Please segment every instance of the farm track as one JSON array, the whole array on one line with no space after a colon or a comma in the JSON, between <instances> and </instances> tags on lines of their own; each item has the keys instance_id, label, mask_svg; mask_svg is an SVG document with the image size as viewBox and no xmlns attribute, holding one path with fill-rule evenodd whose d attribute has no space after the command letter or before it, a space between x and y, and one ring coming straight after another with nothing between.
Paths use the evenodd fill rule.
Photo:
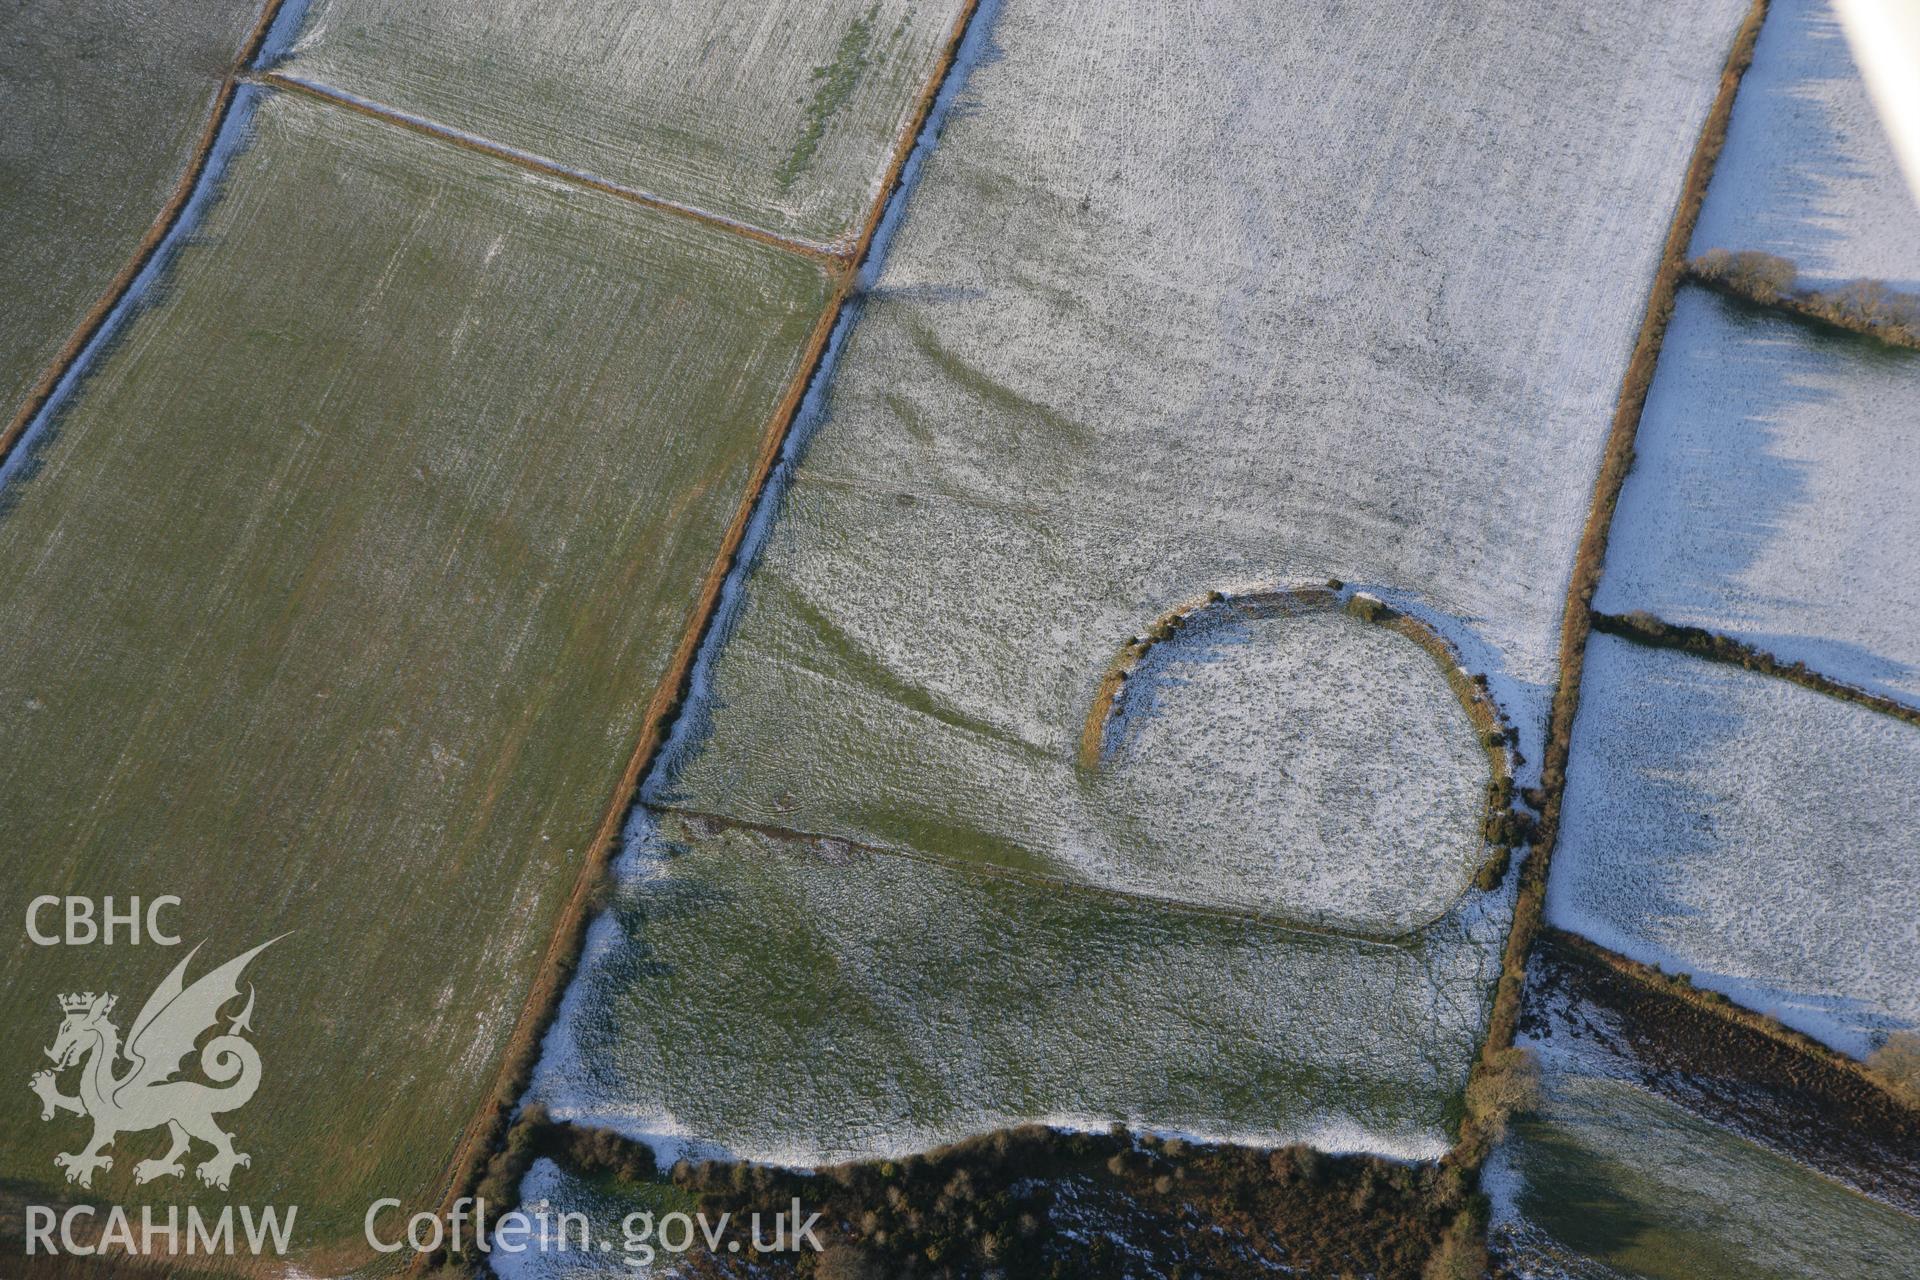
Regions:
<instances>
[{"instance_id":1,"label":"farm track","mask_svg":"<svg viewBox=\"0 0 1920 1280\"><path fill-rule=\"evenodd\" d=\"M1726 635L1701 628L1670 623L1651 615L1612 615L1594 611L1591 616L1591 628L1642 646L1676 650L1701 658L1762 673L1920 727L1920 708L1872 692L1826 675L1800 662L1787 662L1766 651Z\"/></svg>"},{"instance_id":2,"label":"farm track","mask_svg":"<svg viewBox=\"0 0 1920 1280\"><path fill-rule=\"evenodd\" d=\"M586 171L565 166L555 160L500 143L304 77L271 71L248 77L252 83L291 92L499 160L550 178L589 189L828 264L847 264L854 252L783 236L749 223L607 180Z\"/></svg>"},{"instance_id":3,"label":"farm track","mask_svg":"<svg viewBox=\"0 0 1920 1280\"><path fill-rule=\"evenodd\" d=\"M980 0L964 0L931 76L915 102L855 244L845 253L825 255L839 263L836 289L810 339L800 368L772 417L746 491L700 593L693 618L644 716L640 739L584 858L572 895L559 914L541 964L508 1038L492 1093L455 1144L448 1163L449 1180L438 1210L444 1215L460 1195L469 1194L507 1133L513 1108L528 1080L577 962L620 828L637 803L638 784L662 748L690 687L694 661L714 621L724 584L737 569L740 546L809 387L820 373L831 334L852 296L859 272L893 199L900 191L903 170L926 125L979 7ZM406 1274L424 1274L429 1266L429 1254L415 1254ZM744 225L722 220L714 224L733 231ZM792 247L795 243L773 236L774 241ZM574 181L563 169L553 175Z\"/></svg>"},{"instance_id":4,"label":"farm track","mask_svg":"<svg viewBox=\"0 0 1920 1280\"><path fill-rule=\"evenodd\" d=\"M0 466L4 466L24 434L83 355L180 220L200 184L218 138L228 118L239 86L243 83L285 1L265 0L258 18L224 76L205 125L179 181L130 258L85 316L26 398L0 432Z\"/></svg>"},{"instance_id":5,"label":"farm track","mask_svg":"<svg viewBox=\"0 0 1920 1280\"><path fill-rule=\"evenodd\" d=\"M1542 927L1547 877L1557 834L1574 719L1578 708L1585 649L1591 629L1590 609L1603 569L1613 514L1633 459L1635 439L1678 290L1686 276L1688 248L1704 202L1707 186L1725 141L1735 99L1769 8L1769 0L1755 0L1734 36L1717 93L1695 145L1649 296L1642 325L1626 370L1594 491L1594 498L1576 554L1563 613L1558 682L1552 703L1542 776L1544 802L1536 839L1521 866L1519 893L1486 1036L1473 1076L1497 1070L1518 1029L1528 955ZM1470 1117L1450 1158L1477 1169L1492 1148L1492 1134Z\"/></svg>"}]
</instances>

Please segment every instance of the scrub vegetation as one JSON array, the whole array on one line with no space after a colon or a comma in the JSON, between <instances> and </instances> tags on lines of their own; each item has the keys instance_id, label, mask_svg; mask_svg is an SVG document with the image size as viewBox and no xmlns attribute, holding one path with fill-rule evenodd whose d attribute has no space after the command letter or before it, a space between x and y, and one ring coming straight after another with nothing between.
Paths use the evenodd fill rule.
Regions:
<instances>
[{"instance_id":1,"label":"scrub vegetation","mask_svg":"<svg viewBox=\"0 0 1920 1280\"><path fill-rule=\"evenodd\" d=\"M1424 1280L1437 1275L1428 1261L1454 1221L1485 1218L1453 1168L1324 1154L1306 1145L1261 1149L1126 1132L1065 1132L1034 1124L998 1130L895 1160L826 1166L804 1172L719 1160L683 1160L656 1172L649 1149L607 1132L554 1121L535 1110L516 1127L512 1144L528 1190L599 1219L603 1233L636 1208L657 1212L665 1200L688 1212L769 1218L796 1198L820 1215L825 1253L744 1250L736 1256L696 1250L685 1262L690 1276L932 1277L999 1275L1015 1280L1127 1275L1268 1276L1281 1267L1294 1274ZM514 1277L619 1271L618 1261L552 1258L509 1272Z\"/></svg>"},{"instance_id":2,"label":"scrub vegetation","mask_svg":"<svg viewBox=\"0 0 1920 1280\"><path fill-rule=\"evenodd\" d=\"M1920 709L1866 692L1812 670L1804 661L1786 662L1752 645L1702 628L1668 623L1642 610L1617 616L1595 611L1592 620L1593 630L1648 646L1676 650L1788 681L1920 726Z\"/></svg>"},{"instance_id":3,"label":"scrub vegetation","mask_svg":"<svg viewBox=\"0 0 1920 1280\"><path fill-rule=\"evenodd\" d=\"M1920 1035L1909 1031L1895 1032L1868 1058L1868 1065L1875 1074L1895 1095L1912 1107L1920 1110Z\"/></svg>"},{"instance_id":4,"label":"scrub vegetation","mask_svg":"<svg viewBox=\"0 0 1920 1280\"><path fill-rule=\"evenodd\" d=\"M1862 279L1824 288L1797 286L1797 266L1785 258L1757 251L1713 249L1689 262L1689 274L1696 280L1725 294L1833 328L1870 337L1892 346L1920 350L1920 295L1899 292L1878 280Z\"/></svg>"}]
</instances>

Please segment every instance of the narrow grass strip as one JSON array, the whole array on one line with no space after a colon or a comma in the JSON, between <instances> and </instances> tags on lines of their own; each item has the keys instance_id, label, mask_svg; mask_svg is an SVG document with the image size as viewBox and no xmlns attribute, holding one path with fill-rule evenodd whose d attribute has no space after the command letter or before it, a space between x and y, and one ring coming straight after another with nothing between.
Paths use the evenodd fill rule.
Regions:
<instances>
[{"instance_id":1,"label":"narrow grass strip","mask_svg":"<svg viewBox=\"0 0 1920 1280\"><path fill-rule=\"evenodd\" d=\"M232 108L238 85L257 56L284 0L265 0L258 18L223 77L210 114L179 181L129 259L87 313L16 411L0 431L0 467L4 465L30 425L98 334L184 214L204 176L212 151Z\"/></svg>"},{"instance_id":2,"label":"narrow grass strip","mask_svg":"<svg viewBox=\"0 0 1920 1280\"><path fill-rule=\"evenodd\" d=\"M1626 370L1588 516L1570 577L1559 652L1559 680L1552 703L1542 776L1544 802L1536 839L1522 865L1514 916L1481 1055L1473 1068L1473 1078L1500 1070L1517 1032L1527 956L1542 926L1547 877L1558 829L1570 745L1590 627L1590 609L1603 569L1613 513L1634 456L1634 444L1650 385L1687 263L1686 255L1716 161L1723 149L1735 99L1768 10L1768 0L1754 0L1732 42L1716 94L1692 154L1635 345ZM1447 1160L1477 1169L1491 1149L1501 1118L1467 1115L1459 1142Z\"/></svg>"}]
</instances>

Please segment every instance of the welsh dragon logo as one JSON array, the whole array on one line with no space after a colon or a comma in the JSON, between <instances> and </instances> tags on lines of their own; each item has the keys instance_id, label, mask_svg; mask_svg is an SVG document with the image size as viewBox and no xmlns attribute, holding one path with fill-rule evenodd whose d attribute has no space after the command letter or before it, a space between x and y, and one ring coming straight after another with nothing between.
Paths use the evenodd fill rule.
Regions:
<instances>
[{"instance_id":1,"label":"welsh dragon logo","mask_svg":"<svg viewBox=\"0 0 1920 1280\"><path fill-rule=\"evenodd\" d=\"M41 1100L43 1121L65 1111L93 1119L93 1136L82 1150L54 1156L68 1181L89 1188L95 1169L112 1169L112 1157L105 1153L118 1134L166 1126L172 1143L162 1157L140 1161L133 1170L137 1184L185 1174L181 1160L195 1138L214 1147L214 1154L198 1163L196 1174L208 1186L226 1190L235 1167L251 1164L214 1117L243 1107L253 1096L262 1077L259 1053L242 1035L249 1031L255 996L250 983L245 1008L199 1050L200 1071L215 1084L175 1078L205 1032L218 1026L222 1008L239 996L239 978L248 963L277 938L248 951L186 985L186 969L200 947L191 950L145 1002L122 1043L118 1027L110 1019L117 997L89 992L59 997L64 1017L53 1045L45 1051L56 1066L33 1074L30 1087ZM80 1065L77 1097L60 1093L57 1074Z\"/></svg>"}]
</instances>

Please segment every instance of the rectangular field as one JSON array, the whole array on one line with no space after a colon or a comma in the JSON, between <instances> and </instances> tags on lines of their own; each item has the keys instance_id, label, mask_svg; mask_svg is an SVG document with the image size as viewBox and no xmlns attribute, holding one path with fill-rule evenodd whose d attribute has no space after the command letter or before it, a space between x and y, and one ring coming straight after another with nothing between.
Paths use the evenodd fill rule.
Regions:
<instances>
[{"instance_id":1,"label":"rectangular field","mask_svg":"<svg viewBox=\"0 0 1920 1280\"><path fill-rule=\"evenodd\" d=\"M962 7L959 0L714 0L699 4L591 0L559 6L520 0L315 0L286 70L607 179L782 234L824 243L849 241L857 234Z\"/></svg>"},{"instance_id":2,"label":"rectangular field","mask_svg":"<svg viewBox=\"0 0 1920 1280\"><path fill-rule=\"evenodd\" d=\"M1907 1275L1920 1252L1920 1221L1690 1110L1664 1091L1676 1081L1636 1055L1607 1012L1549 997L1532 1007L1532 1032L1521 1037L1543 1067L1543 1106L1520 1120L1489 1162L1482 1182L1493 1203L1492 1243L1505 1252L1512 1274L1530 1280L1805 1280ZM1722 1105L1735 1106L1739 1087L1711 1075L1698 1079ZM1748 1095L1744 1102L1762 1126L1777 1118L1764 1096ZM1798 1135L1776 1129L1773 1137L1790 1148Z\"/></svg>"},{"instance_id":3,"label":"rectangular field","mask_svg":"<svg viewBox=\"0 0 1920 1280\"><path fill-rule=\"evenodd\" d=\"M427 1202L440 1195L455 1141L488 1095L537 964L652 715L770 439L821 332L833 284L812 260L527 172L297 96L266 95L251 118L252 139L154 306L138 318L2 496L0 530L0 842L11 860L0 911L17 923L36 894L180 896L170 924L202 950L194 974L284 932L248 971L264 1077L258 1101L225 1119L252 1157L232 1192L256 1203L301 1204L299 1247L324 1260L351 1259L365 1205L377 1195ZM9 933L0 1073L23 1084L55 1034L62 991L118 993L122 1028L183 952L149 946L80 951L33 946ZM52 1156L82 1145L78 1121L43 1126L24 1098L0 1117L0 1179L40 1197L65 1191ZM191 1178L131 1188L132 1164L165 1146L158 1133L125 1136L93 1195L178 1200L201 1190Z\"/></svg>"},{"instance_id":4,"label":"rectangular field","mask_svg":"<svg viewBox=\"0 0 1920 1280\"><path fill-rule=\"evenodd\" d=\"M1807 281L1823 285L1867 276L1907 290L1920 289L1920 214L1854 60L1831 0L1771 0L1752 64L1742 81L1727 136L1692 242L1694 255L1715 247L1758 250L1795 260Z\"/></svg>"},{"instance_id":5,"label":"rectangular field","mask_svg":"<svg viewBox=\"0 0 1920 1280\"><path fill-rule=\"evenodd\" d=\"M1537 760L1568 572L1618 388L1681 176L1743 6L1640 3L1603 9L1541 0L1517 15L1450 11L1416 40L1405 22L1346 5L1281 17L1260 4L1235 4L1172 16L1121 3L1011 3L985 11L989 40L926 164L840 358L831 391L730 643L716 662L714 722L672 803L879 843L938 841L1012 862L1031 855L1031 832L1086 804L1065 778L1113 655L1167 610L1221 588L1343 580L1388 593L1435 623L1492 682ZM807 753L768 750L805 732Z\"/></svg>"},{"instance_id":6,"label":"rectangular field","mask_svg":"<svg viewBox=\"0 0 1920 1280\"><path fill-rule=\"evenodd\" d=\"M126 264L176 188L206 127L218 92L260 11L260 0L174 0L157 21L151 6L132 0L19 0L0 9L0 98L6 121L0 132L0 345L0 432L4 430L72 334Z\"/></svg>"},{"instance_id":7,"label":"rectangular field","mask_svg":"<svg viewBox=\"0 0 1920 1280\"><path fill-rule=\"evenodd\" d=\"M841 1033L843 1010L880 1010L906 1027L936 1008L970 1074L958 1100L924 1069L892 1094L848 1053L806 1081L858 1152L892 1150L1044 1111L1332 1140L1349 1147L1437 1155L1484 1016L1510 896L1451 892L1369 856L1371 774L1329 767L1336 745L1199 711L1158 736L1167 748L1138 762L1151 806L1078 762L1090 711L1117 655L1169 611L1221 589L1343 581L1383 592L1437 627L1489 681L1537 758L1568 571L1622 375L1682 174L1744 5L1531 3L1520 15L1447 11L1426 25L1335 4L1283 16L1254 3L1172 14L1134 4L1009 2L983 8L959 93L842 349L808 445L712 669L711 702L648 797L659 805L883 848L858 895L726 884L710 894L732 911L645 929L574 1001L591 1051L546 1064L551 1096L633 1131L668 1131L760 1157L824 1154L837 1131L753 1110L779 1094L779 1045ZM672 975L725 967L790 941L794 983L886 972L948 974L956 946L881 892L927 893L887 860L930 856L960 889L1034 871L1070 881L1151 933L1198 904L1352 921L1409 883L1433 890L1441 910L1396 953L1275 932L1257 962L1217 937L1180 951L1201 976L1258 968L1256 1020L1240 1028L1205 1022L1221 995L1202 984L1141 1020L1149 1043L1220 1062L1216 1077L1254 1084L1221 1112L1126 1071L1035 1081L992 1038L995 1018L1026 1026L1024 997L981 983L830 992L768 1026L693 1009ZM1263 708L1352 696L1397 726L1426 696L1355 648L1284 666L1284 655L1172 682L1238 693ZM1069 964L1043 893L998 907L991 929ZM1234 793L1290 797L1310 779L1320 801L1219 820L1214 760L1235 771ZM1112 981L1152 988L1153 943L1114 958ZM1439 806L1403 846L1444 849L1459 806ZM662 983L641 961L653 946L685 949ZM1182 821L1148 841L1130 805ZM1073 1037L1081 1011L1066 998L1048 1006ZM1228 865L1312 880L1278 888ZM701 852L683 873L711 876L725 860ZM765 913L780 921L778 939L747 927Z\"/></svg>"},{"instance_id":8,"label":"rectangular field","mask_svg":"<svg viewBox=\"0 0 1920 1280\"><path fill-rule=\"evenodd\" d=\"M1644 963L1678 973L1855 1056L1865 1056L1887 1032L1920 1026L1920 863L1913 857L1920 802L1910 782L1920 768L1920 728L1773 677L1597 634L1589 642L1581 705L1574 729L1562 823L1545 904L1548 921Z\"/></svg>"},{"instance_id":9,"label":"rectangular field","mask_svg":"<svg viewBox=\"0 0 1920 1280\"><path fill-rule=\"evenodd\" d=\"M1833 334L1689 287L1679 296L1637 436L1635 464L1620 496L1596 607L1612 614L1644 609L1667 621L1728 633L1788 661L1802 660L1824 675L1920 706L1920 457L1911 444L1920 415L1920 355Z\"/></svg>"}]
</instances>

